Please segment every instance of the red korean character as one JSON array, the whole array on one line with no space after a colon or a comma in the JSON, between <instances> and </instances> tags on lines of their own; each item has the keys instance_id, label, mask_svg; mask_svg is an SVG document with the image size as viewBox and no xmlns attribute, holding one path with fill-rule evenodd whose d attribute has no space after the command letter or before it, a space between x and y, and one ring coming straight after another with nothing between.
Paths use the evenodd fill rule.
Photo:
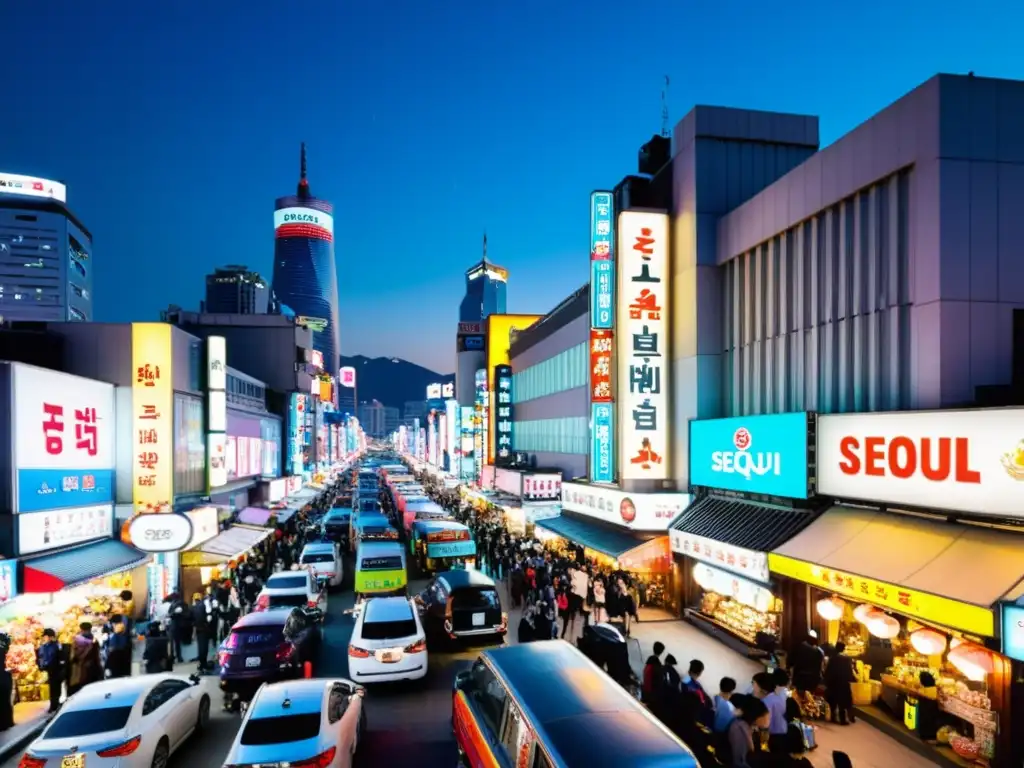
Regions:
<instances>
[{"instance_id":1,"label":"red korean character","mask_svg":"<svg viewBox=\"0 0 1024 768\"><path fill-rule=\"evenodd\" d=\"M160 414L155 405L142 405L142 413L138 414L138 418L146 420L160 420Z\"/></svg>"},{"instance_id":2,"label":"red korean character","mask_svg":"<svg viewBox=\"0 0 1024 768\"><path fill-rule=\"evenodd\" d=\"M62 439L59 433L63 433L64 429L63 416L63 406L47 403L43 403L43 410L46 417L42 424L45 440L45 447L48 454L55 455L61 455L63 448Z\"/></svg>"},{"instance_id":3,"label":"red korean character","mask_svg":"<svg viewBox=\"0 0 1024 768\"><path fill-rule=\"evenodd\" d=\"M138 456L139 467L149 470L156 470L159 458L158 453L150 451L148 452L141 452Z\"/></svg>"},{"instance_id":4,"label":"red korean character","mask_svg":"<svg viewBox=\"0 0 1024 768\"><path fill-rule=\"evenodd\" d=\"M911 604L911 596L909 592L899 591L898 594L898 600L901 605L909 607Z\"/></svg>"},{"instance_id":5,"label":"red korean character","mask_svg":"<svg viewBox=\"0 0 1024 768\"><path fill-rule=\"evenodd\" d=\"M89 456L96 456L98 452L97 416L95 408L87 408L75 411L76 425L76 448L85 449Z\"/></svg>"}]
</instances>

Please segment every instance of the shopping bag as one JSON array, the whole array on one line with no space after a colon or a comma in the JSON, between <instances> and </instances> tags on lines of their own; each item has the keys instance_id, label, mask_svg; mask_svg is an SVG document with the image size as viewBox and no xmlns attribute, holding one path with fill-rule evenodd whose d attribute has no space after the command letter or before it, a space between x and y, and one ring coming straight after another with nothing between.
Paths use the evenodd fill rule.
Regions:
<instances>
[{"instance_id":1,"label":"shopping bag","mask_svg":"<svg viewBox=\"0 0 1024 768\"><path fill-rule=\"evenodd\" d=\"M816 738L814 728L811 724L798 720L793 723L800 728L803 738L805 749L812 750L816 748Z\"/></svg>"}]
</instances>

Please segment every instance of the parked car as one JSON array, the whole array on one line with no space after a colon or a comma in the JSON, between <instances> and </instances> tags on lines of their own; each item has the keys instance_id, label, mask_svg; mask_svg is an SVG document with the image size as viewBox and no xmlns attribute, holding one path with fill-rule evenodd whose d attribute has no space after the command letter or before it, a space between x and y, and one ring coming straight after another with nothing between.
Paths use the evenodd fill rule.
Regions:
<instances>
[{"instance_id":1,"label":"parked car","mask_svg":"<svg viewBox=\"0 0 1024 768\"><path fill-rule=\"evenodd\" d=\"M249 705L224 763L230 766L307 766L318 768L350 768L353 758L366 732L366 720L363 704L365 689L348 680L340 679L309 679L289 683L267 684L260 688Z\"/></svg>"},{"instance_id":2,"label":"parked car","mask_svg":"<svg viewBox=\"0 0 1024 768\"><path fill-rule=\"evenodd\" d=\"M281 608L304 607L320 611L322 617L327 607L327 594L318 584L312 568L308 566L300 566L296 570L284 571L272 574L267 580L257 598L255 610L260 611Z\"/></svg>"},{"instance_id":3,"label":"parked car","mask_svg":"<svg viewBox=\"0 0 1024 768\"><path fill-rule=\"evenodd\" d=\"M236 710L241 702L250 700L259 687L265 683L302 677L305 662L313 663L322 641L318 611L308 608L280 608L246 614L235 623L228 636L219 646L220 686L225 695L224 704L226 709Z\"/></svg>"},{"instance_id":4,"label":"parked car","mask_svg":"<svg viewBox=\"0 0 1024 768\"><path fill-rule=\"evenodd\" d=\"M417 604L428 641L484 638L501 644L507 632L508 616L502 609L500 598L493 580L481 572L474 570L456 570L439 573L415 599Z\"/></svg>"},{"instance_id":5,"label":"parked car","mask_svg":"<svg viewBox=\"0 0 1024 768\"><path fill-rule=\"evenodd\" d=\"M198 685L200 677L186 678L168 674L154 674L125 678L109 679L90 684L71 696L21 758L19 768L102 768L106 766L121 768L150 768L154 766L166 766L168 757L181 746L190 735L206 728L210 715L210 698Z\"/></svg>"},{"instance_id":6,"label":"parked car","mask_svg":"<svg viewBox=\"0 0 1024 768\"><path fill-rule=\"evenodd\" d=\"M349 545L350 529L352 517L352 512L351 508L342 509L334 508L325 515L321 523L324 537L341 545L346 550Z\"/></svg>"},{"instance_id":7,"label":"parked car","mask_svg":"<svg viewBox=\"0 0 1024 768\"><path fill-rule=\"evenodd\" d=\"M337 587L342 584L344 575L343 560L338 545L331 541L321 541L306 544L300 556L300 565L313 568L319 586Z\"/></svg>"},{"instance_id":8,"label":"parked car","mask_svg":"<svg viewBox=\"0 0 1024 768\"><path fill-rule=\"evenodd\" d=\"M358 682L365 683L423 679L428 669L428 656L425 635L414 600L398 596L370 598L359 606L348 650L350 675Z\"/></svg>"}]
</instances>

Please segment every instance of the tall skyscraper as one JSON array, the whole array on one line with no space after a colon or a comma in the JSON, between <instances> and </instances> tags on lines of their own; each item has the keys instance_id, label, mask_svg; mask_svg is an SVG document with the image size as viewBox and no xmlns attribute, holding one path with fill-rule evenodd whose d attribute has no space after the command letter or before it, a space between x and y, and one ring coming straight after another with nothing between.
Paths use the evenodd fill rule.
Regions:
<instances>
[{"instance_id":1,"label":"tall skyscraper","mask_svg":"<svg viewBox=\"0 0 1024 768\"><path fill-rule=\"evenodd\" d=\"M275 236L275 256L272 280L273 297L285 315L285 307L312 330L314 348L323 354L325 370L337 377L340 363L340 332L338 316L338 288L333 239L333 208L332 203L312 197L307 178L305 143L301 145L300 178L296 195L276 199L274 216Z\"/></svg>"},{"instance_id":2,"label":"tall skyscraper","mask_svg":"<svg viewBox=\"0 0 1024 768\"><path fill-rule=\"evenodd\" d=\"M81 222L66 206L66 185L55 181L0 172L0 318L9 321L91 321L93 317L93 273L92 236Z\"/></svg>"},{"instance_id":3,"label":"tall skyscraper","mask_svg":"<svg viewBox=\"0 0 1024 768\"><path fill-rule=\"evenodd\" d=\"M487 237L484 233L482 259L465 272L466 292L460 305L459 322L481 322L490 314L506 314L506 287L508 272L505 268L498 266L488 260L487 251Z\"/></svg>"},{"instance_id":4,"label":"tall skyscraper","mask_svg":"<svg viewBox=\"0 0 1024 768\"><path fill-rule=\"evenodd\" d=\"M266 314L268 309L269 287L261 276L244 265L229 265L222 268L216 268L212 274L206 276L206 292L202 311L209 313L250 314Z\"/></svg>"}]
</instances>

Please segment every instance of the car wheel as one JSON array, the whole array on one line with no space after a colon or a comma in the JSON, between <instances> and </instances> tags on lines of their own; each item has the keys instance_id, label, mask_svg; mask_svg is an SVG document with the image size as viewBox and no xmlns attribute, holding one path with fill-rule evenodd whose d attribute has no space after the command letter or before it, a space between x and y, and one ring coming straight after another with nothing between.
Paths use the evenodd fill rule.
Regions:
<instances>
[{"instance_id":1,"label":"car wheel","mask_svg":"<svg viewBox=\"0 0 1024 768\"><path fill-rule=\"evenodd\" d=\"M195 727L195 733L202 733L208 726L210 718L210 712L211 704L209 696L204 695L201 700L199 705Z\"/></svg>"},{"instance_id":2,"label":"car wheel","mask_svg":"<svg viewBox=\"0 0 1024 768\"><path fill-rule=\"evenodd\" d=\"M161 739L157 746L152 759L151 768L166 768L167 766L169 755L169 745L166 737Z\"/></svg>"}]
</instances>

